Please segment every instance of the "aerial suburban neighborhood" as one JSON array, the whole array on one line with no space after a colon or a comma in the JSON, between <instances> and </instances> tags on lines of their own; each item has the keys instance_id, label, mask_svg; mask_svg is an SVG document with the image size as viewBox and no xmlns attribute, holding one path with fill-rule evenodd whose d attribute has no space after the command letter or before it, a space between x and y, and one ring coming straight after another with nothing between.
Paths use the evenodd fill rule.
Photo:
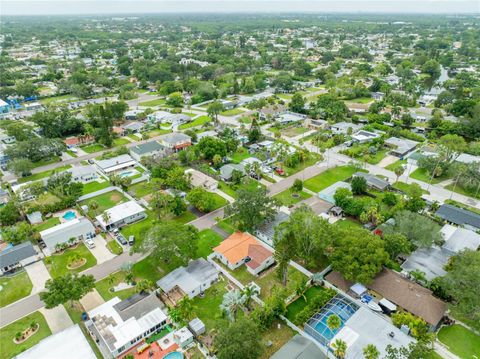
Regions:
<instances>
[{"instance_id":1,"label":"aerial suburban neighborhood","mask_svg":"<svg viewBox=\"0 0 480 359\"><path fill-rule=\"evenodd\" d=\"M132 1L131 14L107 14L47 16L0 16L0 359L164 358L381 359L480 359L480 21L479 12L468 14L360 14L308 12L213 14L138 14ZM97 1L87 1L84 5L95 8Z\"/></svg>"}]
</instances>

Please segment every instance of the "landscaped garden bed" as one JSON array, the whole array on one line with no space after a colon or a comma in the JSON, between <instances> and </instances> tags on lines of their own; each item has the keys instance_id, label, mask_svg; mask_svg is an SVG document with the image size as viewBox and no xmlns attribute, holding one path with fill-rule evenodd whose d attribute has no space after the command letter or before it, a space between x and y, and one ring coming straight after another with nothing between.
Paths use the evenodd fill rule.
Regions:
<instances>
[{"instance_id":1,"label":"landscaped garden bed","mask_svg":"<svg viewBox=\"0 0 480 359\"><path fill-rule=\"evenodd\" d=\"M45 263L52 277L58 277L66 274L70 272L73 273L77 273L92 267L98 263L96 259L83 243L81 243L74 247L70 248L58 253L56 253L45 259Z\"/></svg>"}]
</instances>

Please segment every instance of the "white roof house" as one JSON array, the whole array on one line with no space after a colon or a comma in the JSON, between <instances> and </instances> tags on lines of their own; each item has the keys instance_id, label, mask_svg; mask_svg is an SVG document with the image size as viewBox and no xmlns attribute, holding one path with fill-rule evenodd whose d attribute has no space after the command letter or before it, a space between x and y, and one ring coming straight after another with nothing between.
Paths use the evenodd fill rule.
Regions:
<instances>
[{"instance_id":1,"label":"white roof house","mask_svg":"<svg viewBox=\"0 0 480 359\"><path fill-rule=\"evenodd\" d=\"M40 232L40 236L49 251L53 253L56 245L68 242L72 238L79 240L95 237L95 229L91 222L86 217L80 217L60 224Z\"/></svg>"},{"instance_id":2,"label":"white roof house","mask_svg":"<svg viewBox=\"0 0 480 359\"><path fill-rule=\"evenodd\" d=\"M218 185L218 181L207 175L197 170L193 169L188 169L184 172L191 175L191 185L195 187L201 187L206 189L207 190L211 190L213 191L217 189Z\"/></svg>"},{"instance_id":3,"label":"white roof house","mask_svg":"<svg viewBox=\"0 0 480 359\"><path fill-rule=\"evenodd\" d=\"M166 323L167 315L162 311L163 303L152 293L140 293L128 298L123 301L116 297L88 312L90 321L86 322L87 327L92 331L97 338L103 342L115 358L135 345L143 339L161 330Z\"/></svg>"},{"instance_id":4,"label":"white roof house","mask_svg":"<svg viewBox=\"0 0 480 359\"><path fill-rule=\"evenodd\" d=\"M96 356L80 328L78 324L77 324L64 330L54 334L40 341L39 343L18 355L13 359L54 359L58 358L79 359L96 359Z\"/></svg>"},{"instance_id":5,"label":"white roof house","mask_svg":"<svg viewBox=\"0 0 480 359\"><path fill-rule=\"evenodd\" d=\"M72 181L75 182L87 183L92 181L98 179L98 177L97 172L95 167L91 165L87 165L83 166L76 166L66 171L71 173L72 175Z\"/></svg>"},{"instance_id":6,"label":"white roof house","mask_svg":"<svg viewBox=\"0 0 480 359\"><path fill-rule=\"evenodd\" d=\"M467 164L473 163L477 162L480 163L480 156L476 156L464 153L462 153L457 157L455 161Z\"/></svg>"},{"instance_id":7,"label":"white roof house","mask_svg":"<svg viewBox=\"0 0 480 359\"><path fill-rule=\"evenodd\" d=\"M108 215L109 221L105 222L103 214L96 216L96 220L98 221L102 228L106 230L110 229L114 227L120 227L126 224L134 222L140 219L145 218L145 209L136 202L137 201L132 200L132 201L125 202L115 206L105 211Z\"/></svg>"},{"instance_id":8,"label":"white roof house","mask_svg":"<svg viewBox=\"0 0 480 359\"><path fill-rule=\"evenodd\" d=\"M122 155L111 158L103 160L99 160L95 161L98 168L104 173L108 175L112 173L126 168L135 166L137 164L131 156L127 154Z\"/></svg>"},{"instance_id":9,"label":"white roof house","mask_svg":"<svg viewBox=\"0 0 480 359\"><path fill-rule=\"evenodd\" d=\"M360 142L358 143L363 143L368 142L372 140L380 137L380 135L376 133L364 130L359 130L361 131L358 131L351 136L353 141Z\"/></svg>"},{"instance_id":10,"label":"white roof house","mask_svg":"<svg viewBox=\"0 0 480 359\"><path fill-rule=\"evenodd\" d=\"M277 116L275 119L275 121L281 124L295 123L300 122L306 119L307 117L306 115L293 112L289 111L285 111Z\"/></svg>"},{"instance_id":11,"label":"white roof house","mask_svg":"<svg viewBox=\"0 0 480 359\"><path fill-rule=\"evenodd\" d=\"M355 123L345 122L339 122L331 125L331 129L334 134L346 134L348 133L348 129L351 128L353 133L361 129L362 127L361 125L353 124Z\"/></svg>"}]
</instances>

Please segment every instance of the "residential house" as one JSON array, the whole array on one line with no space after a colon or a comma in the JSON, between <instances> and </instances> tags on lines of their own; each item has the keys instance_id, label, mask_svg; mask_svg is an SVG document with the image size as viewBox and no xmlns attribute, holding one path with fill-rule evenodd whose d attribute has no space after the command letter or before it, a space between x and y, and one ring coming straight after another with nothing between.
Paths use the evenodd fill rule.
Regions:
<instances>
[{"instance_id":1,"label":"residential house","mask_svg":"<svg viewBox=\"0 0 480 359\"><path fill-rule=\"evenodd\" d=\"M90 239L95 237L95 229L91 222L86 217L80 217L60 224L40 232L41 241L40 245L44 244L45 248L43 250L46 255L49 255L57 251L57 246L66 243L75 243L83 240Z\"/></svg>"},{"instance_id":2,"label":"residential house","mask_svg":"<svg viewBox=\"0 0 480 359\"><path fill-rule=\"evenodd\" d=\"M466 227L464 228L471 229L477 232L480 228L480 214L475 213L471 211L448 204L442 204L434 215L450 223Z\"/></svg>"},{"instance_id":3,"label":"residential house","mask_svg":"<svg viewBox=\"0 0 480 359\"><path fill-rule=\"evenodd\" d=\"M272 247L275 233L275 228L280 224L288 220L290 215L282 211L278 211L275 216L273 220L264 223L256 230L255 234L257 238L268 244Z\"/></svg>"},{"instance_id":4,"label":"residential house","mask_svg":"<svg viewBox=\"0 0 480 359\"><path fill-rule=\"evenodd\" d=\"M140 114L144 112L145 111L139 110L130 110L124 113L126 114L124 115L126 120L132 120L130 121L137 120L137 119Z\"/></svg>"},{"instance_id":5,"label":"residential house","mask_svg":"<svg viewBox=\"0 0 480 359\"><path fill-rule=\"evenodd\" d=\"M142 158L146 157L151 158L156 158L164 156L167 152L166 148L157 141L150 141L145 143L136 145L136 146L130 148L130 154L132 158L139 162Z\"/></svg>"},{"instance_id":6,"label":"residential house","mask_svg":"<svg viewBox=\"0 0 480 359\"><path fill-rule=\"evenodd\" d=\"M95 140L94 136L73 136L67 138L63 141L66 145L68 149L70 149L78 147L78 146L90 144L95 142Z\"/></svg>"},{"instance_id":7,"label":"residential house","mask_svg":"<svg viewBox=\"0 0 480 359\"><path fill-rule=\"evenodd\" d=\"M171 272L159 280L156 284L165 295L174 302L175 302L187 295L189 298L193 298L202 293L218 280L219 276L219 272L213 265L203 258L200 258L195 260L190 261L186 267L182 266Z\"/></svg>"},{"instance_id":8,"label":"residential house","mask_svg":"<svg viewBox=\"0 0 480 359\"><path fill-rule=\"evenodd\" d=\"M305 120L307 117L306 115L293 112L289 111L285 111L285 112L279 114L275 116L275 121L280 124L283 125L294 123L299 123Z\"/></svg>"},{"instance_id":9,"label":"residential house","mask_svg":"<svg viewBox=\"0 0 480 359\"><path fill-rule=\"evenodd\" d=\"M361 177L365 179L368 187L370 187L377 190L383 191L390 187L390 183L386 180L380 178L374 175L367 173L361 172L357 172L352 176L355 177Z\"/></svg>"},{"instance_id":10,"label":"residential house","mask_svg":"<svg viewBox=\"0 0 480 359\"><path fill-rule=\"evenodd\" d=\"M9 202L10 196L9 192L5 190L0 188L0 207L1 207Z\"/></svg>"},{"instance_id":11,"label":"residential house","mask_svg":"<svg viewBox=\"0 0 480 359\"><path fill-rule=\"evenodd\" d=\"M0 252L0 273L3 274L16 270L17 268L21 268L39 260L40 258L38 254L34 248L31 242L27 241L20 244L6 248Z\"/></svg>"},{"instance_id":12,"label":"residential house","mask_svg":"<svg viewBox=\"0 0 480 359\"><path fill-rule=\"evenodd\" d=\"M96 359L97 357L82 331L78 323L59 332L53 334L43 339L38 343L14 357L14 359L36 359L57 358L80 359Z\"/></svg>"},{"instance_id":13,"label":"residential house","mask_svg":"<svg viewBox=\"0 0 480 359\"><path fill-rule=\"evenodd\" d=\"M103 160L96 160L95 163L101 172L106 175L109 176L125 169L135 167L137 164L130 155L124 154L115 157Z\"/></svg>"},{"instance_id":14,"label":"residential house","mask_svg":"<svg viewBox=\"0 0 480 359\"><path fill-rule=\"evenodd\" d=\"M192 177L191 178L191 185L194 187L201 187L209 191L215 191L218 187L218 181L207 175L197 170L193 169L188 169L184 172Z\"/></svg>"},{"instance_id":15,"label":"residential house","mask_svg":"<svg viewBox=\"0 0 480 359\"><path fill-rule=\"evenodd\" d=\"M197 134L197 138L196 141L198 142L202 139L206 137L217 137L218 135L218 133L216 131L212 130L208 131L205 131Z\"/></svg>"},{"instance_id":16,"label":"residential house","mask_svg":"<svg viewBox=\"0 0 480 359\"><path fill-rule=\"evenodd\" d=\"M126 133L139 133L145 126L145 124L141 122L135 121L131 121L133 122L130 122L121 126Z\"/></svg>"},{"instance_id":17,"label":"residential house","mask_svg":"<svg viewBox=\"0 0 480 359\"><path fill-rule=\"evenodd\" d=\"M418 146L419 142L414 141L412 140L394 137L391 137L384 141L386 146L391 148L391 149L390 153L395 156L402 158L406 155L412 151Z\"/></svg>"},{"instance_id":18,"label":"residential house","mask_svg":"<svg viewBox=\"0 0 480 359\"><path fill-rule=\"evenodd\" d=\"M2 166L2 167L6 166L8 162L10 159L10 157L6 154L5 149L6 151L7 147L5 144L1 143L0 144L0 166Z\"/></svg>"},{"instance_id":19,"label":"residential house","mask_svg":"<svg viewBox=\"0 0 480 359\"><path fill-rule=\"evenodd\" d=\"M98 175L95 167L91 165L86 165L82 166L76 166L70 169L66 171L72 174L71 182L77 182L85 184L90 182L97 181L99 177Z\"/></svg>"},{"instance_id":20,"label":"residential house","mask_svg":"<svg viewBox=\"0 0 480 359\"><path fill-rule=\"evenodd\" d=\"M292 338L270 357L270 359L327 359L327 355L311 340L301 335L297 334Z\"/></svg>"},{"instance_id":21,"label":"residential house","mask_svg":"<svg viewBox=\"0 0 480 359\"><path fill-rule=\"evenodd\" d=\"M339 123L331 124L330 128L333 134L343 134L345 135L348 134L350 130L352 134L356 132L362 128L362 126L348 122L337 122Z\"/></svg>"},{"instance_id":22,"label":"residential house","mask_svg":"<svg viewBox=\"0 0 480 359\"><path fill-rule=\"evenodd\" d=\"M373 99L378 101L382 101L385 96L385 93L381 92L371 92L371 95Z\"/></svg>"},{"instance_id":23,"label":"residential house","mask_svg":"<svg viewBox=\"0 0 480 359\"><path fill-rule=\"evenodd\" d=\"M236 164L230 163L232 164L228 164L224 165L219 169L220 173L220 177L222 180L227 182L232 180L232 176L234 171L236 171L240 172L243 176L246 174L244 166L240 164Z\"/></svg>"},{"instance_id":24,"label":"residential house","mask_svg":"<svg viewBox=\"0 0 480 359\"><path fill-rule=\"evenodd\" d=\"M10 105L6 102L4 100L0 99L0 113L8 113L10 110Z\"/></svg>"},{"instance_id":25,"label":"residential house","mask_svg":"<svg viewBox=\"0 0 480 359\"><path fill-rule=\"evenodd\" d=\"M376 133L364 130L361 130L351 135L353 136L351 136L353 142L359 143L361 144L369 142L377 138L382 137L377 133Z\"/></svg>"},{"instance_id":26,"label":"residential house","mask_svg":"<svg viewBox=\"0 0 480 359\"><path fill-rule=\"evenodd\" d=\"M213 257L218 259L230 269L233 270L245 264L249 272L254 275L258 275L260 272L274 264L273 252L265 246L262 243L249 233L235 232L223 241L217 247L213 248Z\"/></svg>"},{"instance_id":27,"label":"residential house","mask_svg":"<svg viewBox=\"0 0 480 359\"><path fill-rule=\"evenodd\" d=\"M160 137L159 142L167 148L175 152L177 152L192 145L191 137L185 134L178 132L174 132L172 133L166 134Z\"/></svg>"},{"instance_id":28,"label":"residential house","mask_svg":"<svg viewBox=\"0 0 480 359\"><path fill-rule=\"evenodd\" d=\"M416 283L389 269L383 269L366 288L374 292L379 296L396 306L398 306L411 313L421 318L433 328L437 328L441 322L447 309L447 304L441 300L433 296L432 291L423 287ZM325 280L340 289L346 292L351 288L354 283L344 279L342 275L338 272L333 271L326 275Z\"/></svg>"},{"instance_id":29,"label":"residential house","mask_svg":"<svg viewBox=\"0 0 480 359\"><path fill-rule=\"evenodd\" d=\"M134 200L119 204L107 210L102 214L95 217L101 227L106 231L111 230L115 228L120 228L131 223L141 220L147 217L146 210L135 201Z\"/></svg>"},{"instance_id":30,"label":"residential house","mask_svg":"<svg viewBox=\"0 0 480 359\"><path fill-rule=\"evenodd\" d=\"M310 130L318 130L325 129L328 125L328 121L319 119L312 119L308 120L308 118L305 124Z\"/></svg>"},{"instance_id":31,"label":"residential house","mask_svg":"<svg viewBox=\"0 0 480 359\"><path fill-rule=\"evenodd\" d=\"M142 342L147 338L161 331L167 323L167 316L163 310L164 306L162 302L156 297L155 292L150 294L143 292L134 295L124 300L115 297L92 310L88 312L89 320L85 322L86 327L94 340L101 347L108 351L113 358L119 357L124 352Z\"/></svg>"},{"instance_id":32,"label":"residential house","mask_svg":"<svg viewBox=\"0 0 480 359\"><path fill-rule=\"evenodd\" d=\"M480 163L480 156L476 156L464 153L462 153L454 160L457 162L463 163L465 164Z\"/></svg>"}]
</instances>

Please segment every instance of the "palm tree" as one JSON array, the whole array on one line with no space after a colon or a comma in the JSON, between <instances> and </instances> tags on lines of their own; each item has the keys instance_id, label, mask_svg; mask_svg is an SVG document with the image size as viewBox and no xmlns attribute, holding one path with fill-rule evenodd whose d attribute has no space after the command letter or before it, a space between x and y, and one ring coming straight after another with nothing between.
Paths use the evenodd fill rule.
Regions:
<instances>
[{"instance_id":1,"label":"palm tree","mask_svg":"<svg viewBox=\"0 0 480 359\"><path fill-rule=\"evenodd\" d=\"M400 165L400 166L395 167L394 172L396 176L396 182L398 182L399 177L403 174L405 170L403 166Z\"/></svg>"},{"instance_id":2,"label":"palm tree","mask_svg":"<svg viewBox=\"0 0 480 359\"><path fill-rule=\"evenodd\" d=\"M248 285L243 289L242 294L245 299L244 305L248 310L250 307L251 300L254 295L259 295L257 287L251 286L253 285Z\"/></svg>"},{"instance_id":3,"label":"palm tree","mask_svg":"<svg viewBox=\"0 0 480 359\"><path fill-rule=\"evenodd\" d=\"M93 211L96 215L96 210L98 209L99 205L97 201L95 200L93 200L88 203L88 205L89 209Z\"/></svg>"},{"instance_id":4,"label":"palm tree","mask_svg":"<svg viewBox=\"0 0 480 359\"><path fill-rule=\"evenodd\" d=\"M363 347L363 354L365 358L366 359L378 359L380 355L380 353L376 347L376 346L372 344L368 344L364 349Z\"/></svg>"},{"instance_id":5,"label":"palm tree","mask_svg":"<svg viewBox=\"0 0 480 359\"><path fill-rule=\"evenodd\" d=\"M108 226L108 222L110 221L110 216L108 212L106 211L102 214L102 218L106 226Z\"/></svg>"},{"instance_id":6,"label":"palm tree","mask_svg":"<svg viewBox=\"0 0 480 359\"><path fill-rule=\"evenodd\" d=\"M238 289L236 289L231 291L224 294L222 303L220 305L221 310L225 312L229 320L235 321L236 311L244 304L246 299Z\"/></svg>"},{"instance_id":7,"label":"palm tree","mask_svg":"<svg viewBox=\"0 0 480 359\"><path fill-rule=\"evenodd\" d=\"M334 348L334 353L335 357L341 359L345 358L347 347L347 343L344 341L340 339L337 339L332 345L333 350Z\"/></svg>"},{"instance_id":8,"label":"palm tree","mask_svg":"<svg viewBox=\"0 0 480 359\"><path fill-rule=\"evenodd\" d=\"M333 331L337 330L341 326L342 322L339 316L335 314L333 314L329 316L327 320L327 326Z\"/></svg>"}]
</instances>

